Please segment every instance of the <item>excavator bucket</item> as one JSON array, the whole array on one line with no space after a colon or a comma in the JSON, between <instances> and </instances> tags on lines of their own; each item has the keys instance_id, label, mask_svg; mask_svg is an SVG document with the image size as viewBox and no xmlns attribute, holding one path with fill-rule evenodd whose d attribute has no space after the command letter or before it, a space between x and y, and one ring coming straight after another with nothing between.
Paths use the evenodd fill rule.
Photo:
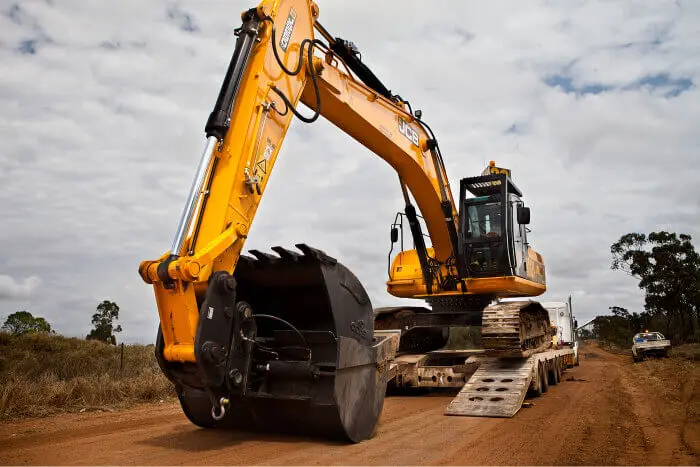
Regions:
<instances>
[{"instance_id":1,"label":"excavator bucket","mask_svg":"<svg viewBox=\"0 0 700 467\"><path fill-rule=\"evenodd\" d=\"M211 415L212 403L206 392L196 387L180 386L178 393L185 414L198 426L281 432L345 439L357 442L372 436L382 410L386 387L391 345L390 339L375 340L372 325L373 313L369 297L358 279L344 266L323 252L298 243L300 253L274 246L275 255L252 250L252 257L241 256L235 269L236 289L236 302L249 305L256 329L252 345L250 371L243 394L225 393L230 403L222 420L214 420Z\"/></svg>"}]
</instances>

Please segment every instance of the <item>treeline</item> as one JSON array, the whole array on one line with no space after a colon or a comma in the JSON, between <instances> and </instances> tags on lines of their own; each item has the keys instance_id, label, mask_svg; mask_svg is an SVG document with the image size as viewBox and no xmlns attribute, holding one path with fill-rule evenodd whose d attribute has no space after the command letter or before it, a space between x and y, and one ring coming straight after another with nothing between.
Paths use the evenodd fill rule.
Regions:
<instances>
[{"instance_id":1,"label":"treeline","mask_svg":"<svg viewBox=\"0 0 700 467\"><path fill-rule=\"evenodd\" d=\"M590 338L595 338L603 344L610 345L615 345L621 347L631 347L634 334L647 330L654 330L664 333L662 321L647 312L637 313L636 312L630 313L627 309L617 306L609 307L613 315L607 315L597 316L592 324L592 331L584 329L580 334L583 339Z\"/></svg>"},{"instance_id":2,"label":"treeline","mask_svg":"<svg viewBox=\"0 0 700 467\"><path fill-rule=\"evenodd\" d=\"M116 346L116 335L114 334L122 331L121 325L114 326L114 321L118 320L120 308L115 302L104 300L96 306L96 312L92 316L92 321L93 328L86 337L86 340L96 340L111 344ZM25 335L35 333L56 334L49 322L43 317L35 316L26 310L22 310L9 315L0 329L15 336Z\"/></svg>"},{"instance_id":3,"label":"treeline","mask_svg":"<svg viewBox=\"0 0 700 467\"><path fill-rule=\"evenodd\" d=\"M610 307L611 315L598 316L593 323L592 336L590 331L583 330L582 337L595 337L603 342L625 346L631 346L633 334L647 330L661 332L676 345L684 343L700 343L700 255L696 252L690 235L672 233L661 231L648 234L628 233L611 246L612 260L612 269L623 271L639 280L638 287L644 291L645 299L644 311L638 312L631 312L624 308L616 306Z\"/></svg>"}]
</instances>

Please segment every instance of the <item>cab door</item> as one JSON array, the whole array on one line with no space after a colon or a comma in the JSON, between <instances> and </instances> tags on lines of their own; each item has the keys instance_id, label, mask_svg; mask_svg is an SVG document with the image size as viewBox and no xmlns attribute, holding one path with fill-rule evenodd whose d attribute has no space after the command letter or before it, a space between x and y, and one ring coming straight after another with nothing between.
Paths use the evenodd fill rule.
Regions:
<instances>
[{"instance_id":1,"label":"cab door","mask_svg":"<svg viewBox=\"0 0 700 467\"><path fill-rule=\"evenodd\" d=\"M517 197L513 197L510 203L510 214L509 218L511 226L511 233L513 240L513 245L514 269L516 275L522 277L526 277L526 269L527 247L525 226L518 223L517 216L518 207L524 205Z\"/></svg>"}]
</instances>

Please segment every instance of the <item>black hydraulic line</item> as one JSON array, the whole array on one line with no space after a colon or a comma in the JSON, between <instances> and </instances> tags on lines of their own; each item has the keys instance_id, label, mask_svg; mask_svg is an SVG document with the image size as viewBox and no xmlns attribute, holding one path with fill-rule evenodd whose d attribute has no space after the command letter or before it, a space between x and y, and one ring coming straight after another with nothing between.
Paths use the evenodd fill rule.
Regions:
<instances>
[{"instance_id":1,"label":"black hydraulic line","mask_svg":"<svg viewBox=\"0 0 700 467\"><path fill-rule=\"evenodd\" d=\"M314 115L311 117L305 117L298 112L283 92L275 86L271 88L283 101L286 107L285 114L289 110L300 120L306 123L312 123L317 120L321 113L321 100L317 76L313 69L312 61L313 57L313 48L317 41L311 41L307 40L302 43L307 43L307 57L309 64L312 83L314 89L316 100L316 106Z\"/></svg>"},{"instance_id":2,"label":"black hydraulic line","mask_svg":"<svg viewBox=\"0 0 700 467\"><path fill-rule=\"evenodd\" d=\"M453 256L455 260L459 278L463 278L466 277L466 272L461 261L459 261L459 248L458 235L453 216L453 206L451 202L446 200L441 203L443 214L444 215L453 251Z\"/></svg>"},{"instance_id":3,"label":"black hydraulic line","mask_svg":"<svg viewBox=\"0 0 700 467\"><path fill-rule=\"evenodd\" d=\"M433 279L431 269L429 265L427 251L421 227L417 217L416 208L411 204L407 204L405 208L405 212L409 225L418 257L426 287L427 294L432 294L432 283Z\"/></svg>"},{"instance_id":4,"label":"black hydraulic line","mask_svg":"<svg viewBox=\"0 0 700 467\"><path fill-rule=\"evenodd\" d=\"M432 273L429 265L426 246L424 238L415 207L411 203L407 189L401 177L399 177L400 185L403 197L406 204L405 215L408 220L415 249L416 249L422 273L428 294L432 293Z\"/></svg>"},{"instance_id":5,"label":"black hydraulic line","mask_svg":"<svg viewBox=\"0 0 700 467\"><path fill-rule=\"evenodd\" d=\"M325 50L328 50L328 46L320 40L314 39L304 39L300 44L298 61L296 67L292 70L287 69L282 60L277 49L276 32L276 27L273 18L266 16L261 20L271 22L271 34L273 54L280 68L287 74L291 76L296 76L302 71L304 62L304 48L307 47L307 59L316 98L316 108L313 117L305 117L297 111L284 93L274 85L271 89L285 102L285 108L284 113L277 111L281 115L286 115L290 110L297 118L306 123L312 123L317 120L321 113L321 102L317 77L313 69L313 47L318 46Z\"/></svg>"},{"instance_id":6,"label":"black hydraulic line","mask_svg":"<svg viewBox=\"0 0 700 467\"><path fill-rule=\"evenodd\" d=\"M251 319L262 318L277 321L283 324L293 330L299 336L306 347L311 354L311 349L306 339L299 329L289 322L283 319L273 315L263 314L254 314L245 320Z\"/></svg>"},{"instance_id":7,"label":"black hydraulic line","mask_svg":"<svg viewBox=\"0 0 700 467\"><path fill-rule=\"evenodd\" d=\"M296 66L293 71L286 68L279 55L276 45L276 27L274 21L270 16L267 16L262 19L263 22L268 20L271 24L271 33L272 45L273 53L279 66L287 75L294 76L298 75L301 71L303 66L303 51L304 47L309 40L310 39L305 39L301 42L299 52L298 61Z\"/></svg>"},{"instance_id":8,"label":"black hydraulic line","mask_svg":"<svg viewBox=\"0 0 700 467\"><path fill-rule=\"evenodd\" d=\"M230 127L230 121L231 113L249 57L258 34L258 27L260 22L255 9L251 9L243 15L243 25L240 30L235 49L228 68L214 108L208 119L205 128L207 137L215 136L219 142L223 140Z\"/></svg>"},{"instance_id":9,"label":"black hydraulic line","mask_svg":"<svg viewBox=\"0 0 700 467\"><path fill-rule=\"evenodd\" d=\"M330 50L343 60L350 70L352 70L362 82L379 94L393 101L394 97L392 93L366 65L362 62L360 53L355 44L338 37L334 37L316 20L315 27L328 42Z\"/></svg>"}]
</instances>

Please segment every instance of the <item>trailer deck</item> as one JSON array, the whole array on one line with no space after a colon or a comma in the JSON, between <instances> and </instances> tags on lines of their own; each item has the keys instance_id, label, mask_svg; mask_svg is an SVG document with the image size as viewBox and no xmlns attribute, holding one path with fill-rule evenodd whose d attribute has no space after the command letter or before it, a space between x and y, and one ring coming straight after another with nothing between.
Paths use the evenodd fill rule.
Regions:
<instances>
[{"instance_id":1,"label":"trailer deck","mask_svg":"<svg viewBox=\"0 0 700 467\"><path fill-rule=\"evenodd\" d=\"M483 350L439 350L423 354L396 354L400 337L400 330L375 330L375 335L379 338L390 335L393 340L392 350L394 356L389 363L389 385L396 388L460 388L461 390L445 409L445 415L496 417L512 417L519 411L529 391L536 396L546 391L549 385L557 384L564 369L576 365L576 351L572 346L556 347L536 353L525 358L514 358L490 356Z\"/></svg>"}]
</instances>

